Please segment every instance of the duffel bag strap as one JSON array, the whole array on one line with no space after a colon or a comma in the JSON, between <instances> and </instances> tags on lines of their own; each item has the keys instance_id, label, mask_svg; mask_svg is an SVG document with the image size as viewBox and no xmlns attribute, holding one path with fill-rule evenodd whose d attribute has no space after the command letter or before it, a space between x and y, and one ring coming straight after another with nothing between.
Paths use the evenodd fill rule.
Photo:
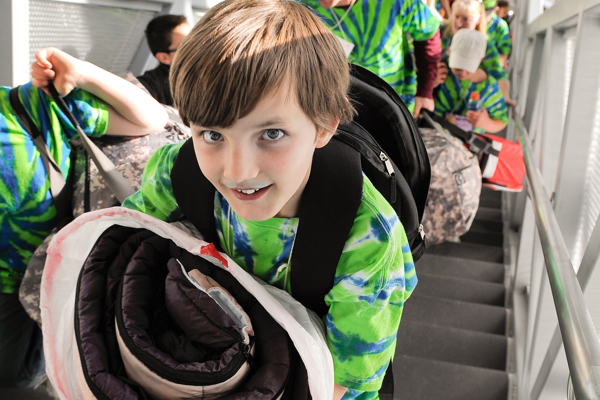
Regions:
<instances>
[{"instance_id":1,"label":"duffel bag strap","mask_svg":"<svg viewBox=\"0 0 600 400\"><path fill-rule=\"evenodd\" d=\"M77 130L81 138L84 147L97 166L107 185L121 204L126 198L135 193L135 190L117 169L114 164L88 137L84 132L64 101L60 96L52 83L50 83L48 88L52 98Z\"/></svg>"},{"instance_id":2,"label":"duffel bag strap","mask_svg":"<svg viewBox=\"0 0 600 400\"><path fill-rule=\"evenodd\" d=\"M491 142L483 138L471 131L467 132L440 116L428 110L422 110L422 114L427 122L435 129L440 129L434 124L436 123L464 142L469 144L469 149L473 154L481 155L482 153L492 155L497 157L499 153L496 149L493 148Z\"/></svg>"}]
</instances>

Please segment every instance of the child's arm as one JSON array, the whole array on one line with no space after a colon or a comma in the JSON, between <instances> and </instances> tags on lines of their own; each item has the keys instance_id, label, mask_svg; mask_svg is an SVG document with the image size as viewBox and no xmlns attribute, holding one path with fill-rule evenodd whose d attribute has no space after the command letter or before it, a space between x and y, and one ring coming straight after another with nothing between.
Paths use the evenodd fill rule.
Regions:
<instances>
[{"instance_id":1,"label":"child's arm","mask_svg":"<svg viewBox=\"0 0 600 400\"><path fill-rule=\"evenodd\" d=\"M347 388L343 386L336 383L334 383L334 391L333 400L341 400L344 395L347 391Z\"/></svg>"},{"instance_id":2,"label":"child's arm","mask_svg":"<svg viewBox=\"0 0 600 400\"><path fill-rule=\"evenodd\" d=\"M92 93L108 104L109 116L107 134L127 136L139 136L158 131L164 127L168 119L166 111L156 100L134 85L90 63L77 59L58 49L50 47L40 50L36 55L36 61L32 65L32 84L37 87L44 88L52 81L60 95L65 96L77 87Z\"/></svg>"},{"instance_id":3,"label":"child's arm","mask_svg":"<svg viewBox=\"0 0 600 400\"><path fill-rule=\"evenodd\" d=\"M494 133L498 132L503 129L506 125L503 121L495 119L490 118L489 114L485 108L480 111L467 111L466 115L467 119L472 125L476 127L484 130L490 133Z\"/></svg>"}]
</instances>

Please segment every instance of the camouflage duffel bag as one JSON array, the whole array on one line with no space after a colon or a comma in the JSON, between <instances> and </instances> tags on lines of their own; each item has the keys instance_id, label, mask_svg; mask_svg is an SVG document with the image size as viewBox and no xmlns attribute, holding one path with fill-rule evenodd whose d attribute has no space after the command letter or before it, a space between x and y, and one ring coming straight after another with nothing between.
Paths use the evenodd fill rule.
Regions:
<instances>
[{"instance_id":1,"label":"camouflage duffel bag","mask_svg":"<svg viewBox=\"0 0 600 400\"><path fill-rule=\"evenodd\" d=\"M93 139L95 143L107 156L135 190L139 189L144 168L151 155L155 153L158 148L164 145L183 141L191 136L190 130L182 123L178 113L174 108L164 105L169 116L169 120L163 131L139 137L130 137L108 136ZM81 139L77 138L70 141L75 154L75 160L73 168L73 193L72 202L74 219L83 213L120 205L118 201L109 188L97 167L82 146ZM19 290L20 301L32 319L41 324L39 305L40 284L46 257L46 251L51 240L58 229L55 228L35 251L30 260Z\"/></svg>"},{"instance_id":2,"label":"camouflage duffel bag","mask_svg":"<svg viewBox=\"0 0 600 400\"><path fill-rule=\"evenodd\" d=\"M430 245L450 240L455 240L469 230L479 206L479 200L482 184L482 178L478 160L460 141L448 134L429 128L419 128L431 163L431 182L426 206L422 222L427 239Z\"/></svg>"}]
</instances>

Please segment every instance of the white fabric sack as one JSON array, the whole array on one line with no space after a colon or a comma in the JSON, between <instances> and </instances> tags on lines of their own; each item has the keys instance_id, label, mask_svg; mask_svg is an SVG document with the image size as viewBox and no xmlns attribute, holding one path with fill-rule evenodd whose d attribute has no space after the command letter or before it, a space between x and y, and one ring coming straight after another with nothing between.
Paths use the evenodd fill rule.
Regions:
<instances>
[{"instance_id":1,"label":"white fabric sack","mask_svg":"<svg viewBox=\"0 0 600 400\"><path fill-rule=\"evenodd\" d=\"M224 253L219 253L213 245L195 237L180 228L184 228L183 224L170 224L145 214L121 207L114 207L85 214L77 218L56 234L50 244L42 279L40 303L44 350L47 374L60 399L68 400L87 399L91 393L82 386L83 379L76 345L74 324L76 287L80 271L89 253L100 236L113 225L147 229L164 238L170 239L178 246L195 255L201 256L213 264L230 272L261 304L280 325L287 331L306 367L311 397L316 400L330 400L333 395L333 361L326 344L323 324L317 316L294 299L286 292L265 283L249 274Z\"/></svg>"}]
</instances>

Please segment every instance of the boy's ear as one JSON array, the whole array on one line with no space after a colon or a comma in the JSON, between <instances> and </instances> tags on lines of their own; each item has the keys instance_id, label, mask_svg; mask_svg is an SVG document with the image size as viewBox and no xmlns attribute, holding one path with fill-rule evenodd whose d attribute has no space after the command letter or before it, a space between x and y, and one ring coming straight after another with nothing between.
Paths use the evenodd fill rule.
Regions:
<instances>
[{"instance_id":1,"label":"boy's ear","mask_svg":"<svg viewBox=\"0 0 600 400\"><path fill-rule=\"evenodd\" d=\"M334 118L331 118L327 127L317 134L316 144L316 148L321 148L328 144L330 140L333 136L337 130L340 120L339 116Z\"/></svg>"},{"instance_id":2,"label":"boy's ear","mask_svg":"<svg viewBox=\"0 0 600 400\"><path fill-rule=\"evenodd\" d=\"M160 63L169 65L170 64L170 60L169 55L165 52L157 52L155 55L155 57Z\"/></svg>"}]
</instances>

